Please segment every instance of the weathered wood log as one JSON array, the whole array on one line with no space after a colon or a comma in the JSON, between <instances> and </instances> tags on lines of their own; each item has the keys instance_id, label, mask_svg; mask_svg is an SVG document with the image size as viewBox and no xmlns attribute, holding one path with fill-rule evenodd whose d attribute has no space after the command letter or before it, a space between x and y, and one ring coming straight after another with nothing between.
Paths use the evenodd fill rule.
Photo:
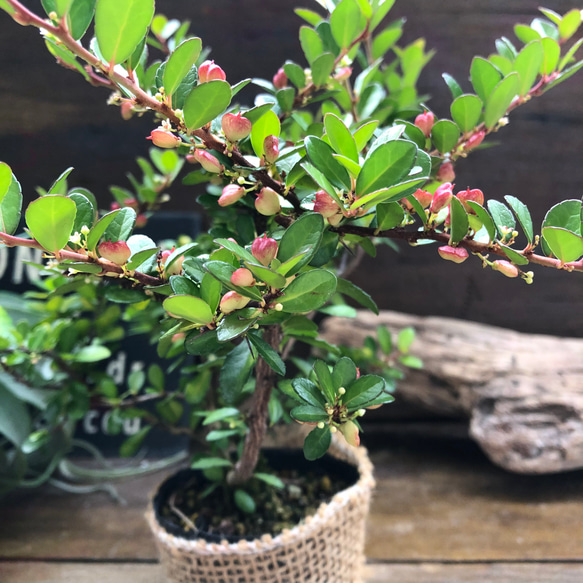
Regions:
<instances>
[{"instance_id":1,"label":"weathered wood log","mask_svg":"<svg viewBox=\"0 0 583 583\"><path fill-rule=\"evenodd\" d=\"M415 327L416 338L410 351L424 360L424 369L416 371L411 370L398 387L398 396L437 413L466 416L470 422L470 433L493 462L510 471L535 474L559 472L583 467L583 339L571 339L540 335L525 334L486 325L439 317L419 317L384 311L379 318L363 312L353 321L331 318L325 322L325 337L333 342L357 345L382 323L395 331L407 326Z\"/></svg>"}]
</instances>

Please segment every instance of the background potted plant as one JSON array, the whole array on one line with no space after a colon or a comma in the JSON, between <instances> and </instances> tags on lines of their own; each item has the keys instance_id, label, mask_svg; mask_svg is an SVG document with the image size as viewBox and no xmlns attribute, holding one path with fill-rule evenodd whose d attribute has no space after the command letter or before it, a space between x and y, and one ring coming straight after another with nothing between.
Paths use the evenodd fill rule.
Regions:
<instances>
[{"instance_id":1,"label":"background potted plant","mask_svg":"<svg viewBox=\"0 0 583 583\"><path fill-rule=\"evenodd\" d=\"M94 84L114 91L111 100L127 119L151 109L161 123L150 135L153 144L196 166L183 180L188 185L208 183L207 192L197 199L206 209L212 226L198 240L164 250L146 236L132 234L138 214L130 204L100 216L91 197L69 190L64 176L26 208L25 219L30 238L15 236L23 200L18 183L7 164L0 164L0 240L6 245L39 248L49 257L51 268L76 280L91 277L101 280L111 301L132 304L139 310L157 302L165 311L157 354L173 359L187 376L178 388L166 389L154 373L148 391L161 418L173 426L185 414L184 403L197 406L188 417L192 436L202 436L208 451L196 453L191 466L203 473L197 494L208 500L219 498L236 513L254 515L263 492L281 489L283 479L258 464L268 422L287 416L311 427L302 447L307 460L321 459L333 444L333 433L343 434L332 447L361 470L359 479L302 525L252 541L228 541L229 535L250 533L235 514L218 523L218 544L203 539L209 521L184 493L185 507L179 507L176 492L168 492L159 516L174 514L186 536L176 537L150 517L166 559L177 580L200 576L330 579L321 566L327 562L335 577L356 580L360 560L345 551L362 549L364 515L372 485L370 466L359 451L346 447L359 445L360 419L367 410L392 401L386 375L360 373L354 360L317 337L317 314L350 312L343 302L345 296L375 311L377 306L367 293L345 278L360 250L374 256L375 244L396 239L413 244L437 242L440 257L460 264L472 254L486 267L532 284L534 274L525 267L530 263L571 271L582 271L581 201L569 199L549 209L538 236L526 205L514 197L484 203L484 194L475 187L454 192L455 164L507 123L508 113L573 75L583 64L574 60L581 41L571 41L581 22L581 11L573 10L562 16L543 9L544 18L516 27L519 47L505 37L496 42L497 53L486 59L476 56L469 71L473 93L466 93L454 78L445 77L452 94L451 119L438 119L416 91L416 80L431 56L421 41L398 47L403 23L382 24L394 2L361 0L321 1L318 11L298 10L307 23L299 32L308 67L287 61L270 81L247 79L231 85L220 65L206 59L200 39L188 36L187 27L154 14L154 0L140 0L121 6L112 0L44 0L48 19L32 12L16 0L0 0L0 7L20 24L39 27L56 59ZM101 395L111 405L142 417L140 397ZM262 89L251 108L237 106L232 98L251 82ZM318 349L321 355L313 363L292 356L299 343ZM386 356L393 354L389 335L382 330L378 341ZM405 353L411 338L409 330L400 337L399 347ZM82 40L93 20L95 36L89 43ZM184 352L199 359L193 365L183 362ZM158 61L149 61L154 49L163 52ZM420 364L402 354L404 365ZM137 448L148 427L131 444ZM325 548L323 560L314 550ZM189 542L188 530L199 538Z\"/></svg>"}]
</instances>

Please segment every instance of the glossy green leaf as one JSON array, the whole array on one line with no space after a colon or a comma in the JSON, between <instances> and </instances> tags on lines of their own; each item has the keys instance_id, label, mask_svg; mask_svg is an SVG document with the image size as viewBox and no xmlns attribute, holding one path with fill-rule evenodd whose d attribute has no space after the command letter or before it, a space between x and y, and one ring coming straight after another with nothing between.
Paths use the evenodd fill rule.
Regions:
<instances>
[{"instance_id":1,"label":"glossy green leaf","mask_svg":"<svg viewBox=\"0 0 583 583\"><path fill-rule=\"evenodd\" d=\"M450 236L449 245L455 245L464 239L468 232L469 224L467 214L461 202L456 197L452 197L450 205L450 216L451 220L450 231Z\"/></svg>"},{"instance_id":2,"label":"glossy green leaf","mask_svg":"<svg viewBox=\"0 0 583 583\"><path fill-rule=\"evenodd\" d=\"M76 214L74 224L72 229L72 233L78 232L80 233L83 226L84 226L90 229L92 227L95 216L95 210L90 200L82 194L78 193L73 193L68 196L76 204Z\"/></svg>"},{"instance_id":3,"label":"glossy green leaf","mask_svg":"<svg viewBox=\"0 0 583 583\"><path fill-rule=\"evenodd\" d=\"M63 171L59 176L53 183L47 192L47 194L58 194L65 195L67 192L67 179L70 174L74 168L70 167Z\"/></svg>"},{"instance_id":4,"label":"glossy green leaf","mask_svg":"<svg viewBox=\"0 0 583 583\"><path fill-rule=\"evenodd\" d=\"M208 272L228 289L236 292L243 296L255 299L260 301L262 298L261 292L254 287L242 287L234 285L231 281L231 276L237 268L232 265L222 261L213 260L205 263L203 268L208 271Z\"/></svg>"},{"instance_id":5,"label":"glossy green leaf","mask_svg":"<svg viewBox=\"0 0 583 583\"><path fill-rule=\"evenodd\" d=\"M486 103L491 94L500 81L502 77L499 71L492 63L481 57L474 57L470 70L470 78L475 91L484 103Z\"/></svg>"},{"instance_id":6,"label":"glossy green leaf","mask_svg":"<svg viewBox=\"0 0 583 583\"><path fill-rule=\"evenodd\" d=\"M210 324L214 318L214 314L209 305L200 298L188 295L175 295L169 297L164 300L163 305L164 309L173 317L185 319L194 323L203 325Z\"/></svg>"},{"instance_id":7,"label":"glossy green leaf","mask_svg":"<svg viewBox=\"0 0 583 583\"><path fill-rule=\"evenodd\" d=\"M361 196L385 188L398 184L409 172L413 166L417 155L417 147L413 142L402 140L394 140L381 145L369 154L365 160L357 180L355 192L357 196Z\"/></svg>"},{"instance_id":8,"label":"glossy green leaf","mask_svg":"<svg viewBox=\"0 0 583 583\"><path fill-rule=\"evenodd\" d=\"M516 216L524 232L529 244L533 242L534 236L532 219L528 207L518 199L512 196L505 196L504 198Z\"/></svg>"},{"instance_id":9,"label":"glossy green leaf","mask_svg":"<svg viewBox=\"0 0 583 583\"><path fill-rule=\"evenodd\" d=\"M73 0L68 13L68 23L70 32L73 39L77 40L81 39L87 30L93 19L95 8L96 0Z\"/></svg>"},{"instance_id":10,"label":"glossy green leaf","mask_svg":"<svg viewBox=\"0 0 583 583\"><path fill-rule=\"evenodd\" d=\"M242 115L248 119L254 124L264 115L270 110L274 107L274 103L269 102L255 107L244 112Z\"/></svg>"},{"instance_id":11,"label":"glossy green leaf","mask_svg":"<svg viewBox=\"0 0 583 583\"><path fill-rule=\"evenodd\" d=\"M563 16L559 25L559 35L561 40L564 41L569 39L576 33L582 22L582 14L580 9L574 8L568 12Z\"/></svg>"},{"instance_id":12,"label":"glossy green leaf","mask_svg":"<svg viewBox=\"0 0 583 583\"><path fill-rule=\"evenodd\" d=\"M105 360L111 356L111 350L105 346L94 344L91 345L82 347L79 351L72 355L72 360L79 363L91 363Z\"/></svg>"},{"instance_id":13,"label":"glossy green leaf","mask_svg":"<svg viewBox=\"0 0 583 583\"><path fill-rule=\"evenodd\" d=\"M542 64L539 72L543 75L549 75L554 72L558 65L560 57L561 49L559 44L556 40L546 37L541 39L544 55Z\"/></svg>"},{"instance_id":14,"label":"glossy green leaf","mask_svg":"<svg viewBox=\"0 0 583 583\"><path fill-rule=\"evenodd\" d=\"M327 84L334 69L335 63L335 58L333 54L329 52L325 52L315 58L311 64L312 74L312 81L317 88Z\"/></svg>"},{"instance_id":15,"label":"glossy green leaf","mask_svg":"<svg viewBox=\"0 0 583 583\"><path fill-rule=\"evenodd\" d=\"M517 251L511 247L503 244L502 243L498 243L500 247L504 252L507 256L508 260L517 265L526 265L530 262L525 256Z\"/></svg>"},{"instance_id":16,"label":"glossy green leaf","mask_svg":"<svg viewBox=\"0 0 583 583\"><path fill-rule=\"evenodd\" d=\"M454 100L463 95L463 90L459 84L455 79L455 78L450 75L446 73L442 73L442 77L446 83L451 93Z\"/></svg>"},{"instance_id":17,"label":"glossy green leaf","mask_svg":"<svg viewBox=\"0 0 583 583\"><path fill-rule=\"evenodd\" d=\"M202 43L201 38L190 38L179 45L172 53L168 59L163 75L163 84L166 95L172 95L185 77L196 63L202 49Z\"/></svg>"},{"instance_id":18,"label":"glossy green leaf","mask_svg":"<svg viewBox=\"0 0 583 583\"><path fill-rule=\"evenodd\" d=\"M294 105L294 101L296 93L293 87L287 87L277 91L276 96L277 102L280 108L283 112L288 113L292 111Z\"/></svg>"},{"instance_id":19,"label":"glossy green leaf","mask_svg":"<svg viewBox=\"0 0 583 583\"><path fill-rule=\"evenodd\" d=\"M242 489L239 488L234 491L234 500L237 507L242 511L247 514L252 514L256 512L256 504L252 496Z\"/></svg>"},{"instance_id":20,"label":"glossy green leaf","mask_svg":"<svg viewBox=\"0 0 583 583\"><path fill-rule=\"evenodd\" d=\"M307 60L310 65L324 52L323 43L317 32L312 28L305 26L301 26L299 33L300 43Z\"/></svg>"},{"instance_id":21,"label":"glossy green leaf","mask_svg":"<svg viewBox=\"0 0 583 583\"><path fill-rule=\"evenodd\" d=\"M371 32L380 24L391 9L395 5L395 0L382 0L378 1L374 1L373 4L374 9L372 17L370 22L369 29ZM404 22L404 19L401 19L400 24L402 26Z\"/></svg>"},{"instance_id":22,"label":"glossy green leaf","mask_svg":"<svg viewBox=\"0 0 583 583\"><path fill-rule=\"evenodd\" d=\"M233 465L230 461L223 458L213 457L205 457L197 460L192 463L191 466L192 469L205 470L215 468L227 467L231 467Z\"/></svg>"},{"instance_id":23,"label":"glossy green leaf","mask_svg":"<svg viewBox=\"0 0 583 583\"><path fill-rule=\"evenodd\" d=\"M381 203L397 200L408 196L412 193L422 184L426 181L426 178L421 177L401 183L389 188L378 190L358 198L350 205L350 209L362 208L367 210Z\"/></svg>"},{"instance_id":24,"label":"glossy green leaf","mask_svg":"<svg viewBox=\"0 0 583 583\"><path fill-rule=\"evenodd\" d=\"M273 370L279 375L284 376L286 371L286 367L284 362L280 356L273 347L272 347L256 333L250 331L247 336L251 343L257 350L259 354L270 367Z\"/></svg>"},{"instance_id":25,"label":"glossy green leaf","mask_svg":"<svg viewBox=\"0 0 583 583\"><path fill-rule=\"evenodd\" d=\"M543 46L540 40L536 40L526 45L519 53L515 61L514 66L520 77L520 83L519 94L523 96L527 95L534 83L538 75L542 65L544 56Z\"/></svg>"},{"instance_id":26,"label":"glossy green leaf","mask_svg":"<svg viewBox=\"0 0 583 583\"><path fill-rule=\"evenodd\" d=\"M374 375L366 375L359 378L347 388L346 392L343 398L343 403L347 406L349 411L353 411L362 408L369 402L379 397L385 387L385 381L382 377Z\"/></svg>"},{"instance_id":27,"label":"glossy green leaf","mask_svg":"<svg viewBox=\"0 0 583 583\"><path fill-rule=\"evenodd\" d=\"M333 154L334 159L336 159L349 173L352 178L357 178L360 172L361 168L358 163L344 156L337 154Z\"/></svg>"},{"instance_id":28,"label":"glossy green leaf","mask_svg":"<svg viewBox=\"0 0 583 583\"><path fill-rule=\"evenodd\" d=\"M279 244L279 246L277 258L283 263L287 262L293 257L301 254L305 254L300 261L291 269L286 274L287 277L298 272L301 267L309 262L317 251L322 239L322 235L325 227L323 216L318 213L306 213L294 222L285 232Z\"/></svg>"},{"instance_id":29,"label":"glossy green leaf","mask_svg":"<svg viewBox=\"0 0 583 583\"><path fill-rule=\"evenodd\" d=\"M202 333L198 330L192 330L186 337L184 346L188 354L203 356L217 352L226 345L218 341L217 334L217 330L206 331Z\"/></svg>"},{"instance_id":30,"label":"glossy green leaf","mask_svg":"<svg viewBox=\"0 0 583 583\"><path fill-rule=\"evenodd\" d=\"M358 376L358 369L352 360L347 357L342 357L334 366L332 373L332 378L334 389L336 390L342 387L346 388L354 383Z\"/></svg>"},{"instance_id":31,"label":"glossy green leaf","mask_svg":"<svg viewBox=\"0 0 583 583\"><path fill-rule=\"evenodd\" d=\"M327 301L328 301L336 289L336 277L330 272L323 269L317 269L301 274L286 287L284 294L280 299L284 311L288 313L305 313L316 309L320 307Z\"/></svg>"},{"instance_id":32,"label":"glossy green leaf","mask_svg":"<svg viewBox=\"0 0 583 583\"><path fill-rule=\"evenodd\" d=\"M232 241L227 239L220 238L214 240L214 243L230 251L235 254L238 258L248 262L256 262L255 257L247 250L236 243Z\"/></svg>"},{"instance_id":33,"label":"glossy green leaf","mask_svg":"<svg viewBox=\"0 0 583 583\"><path fill-rule=\"evenodd\" d=\"M6 170L4 170L4 184L1 188L5 191L0 197L0 231L9 235L13 235L16 231L20 221L23 197L20 184L14 175L10 171L11 180L6 188L6 184L8 181L6 177Z\"/></svg>"},{"instance_id":34,"label":"glossy green leaf","mask_svg":"<svg viewBox=\"0 0 583 583\"><path fill-rule=\"evenodd\" d=\"M508 61L513 62L517 55L517 51L514 45L509 39L505 37L501 37L495 41L495 43L498 54Z\"/></svg>"},{"instance_id":35,"label":"glossy green leaf","mask_svg":"<svg viewBox=\"0 0 583 583\"><path fill-rule=\"evenodd\" d=\"M357 147L354 138L347 127L341 119L332 113L329 113L324 116L324 123L327 135L331 145L337 153L342 155L356 162L359 160Z\"/></svg>"},{"instance_id":36,"label":"glossy green leaf","mask_svg":"<svg viewBox=\"0 0 583 583\"><path fill-rule=\"evenodd\" d=\"M297 378L292 381L293 389L300 399L304 401L308 404L318 408L322 408L325 406L326 400L323 394L317 386L311 380L304 378Z\"/></svg>"},{"instance_id":37,"label":"glossy green leaf","mask_svg":"<svg viewBox=\"0 0 583 583\"><path fill-rule=\"evenodd\" d=\"M248 318L243 317L239 314L246 311L244 310L238 310L236 313L230 314L225 317L221 320L217 329L217 337L220 342L228 342L240 336L249 329L256 323L257 319L256 317Z\"/></svg>"},{"instance_id":38,"label":"glossy green leaf","mask_svg":"<svg viewBox=\"0 0 583 583\"><path fill-rule=\"evenodd\" d=\"M519 93L520 87L520 78L518 73L512 73L503 79L494 89L488 98L485 105L484 122L487 129L491 129L495 127L499 121L506 113L510 105L514 99Z\"/></svg>"},{"instance_id":39,"label":"glossy green leaf","mask_svg":"<svg viewBox=\"0 0 583 583\"><path fill-rule=\"evenodd\" d=\"M364 307L371 310L375 314L379 315L379 310L376 304L370 295L359 287L350 281L342 278L338 278L336 291L341 294L350 297Z\"/></svg>"},{"instance_id":40,"label":"glossy green leaf","mask_svg":"<svg viewBox=\"0 0 583 583\"><path fill-rule=\"evenodd\" d=\"M351 182L350 177L347 171L333 156L333 148L319 138L312 136L308 136L304 142L308 159L315 168L322 172L331 183L338 188L350 190L351 186Z\"/></svg>"},{"instance_id":41,"label":"glossy green leaf","mask_svg":"<svg viewBox=\"0 0 583 583\"><path fill-rule=\"evenodd\" d=\"M102 236L108 227L115 218L121 211L123 209L117 209L112 211L101 217L93 227L87 237L87 247L89 251L94 251L94 250Z\"/></svg>"},{"instance_id":42,"label":"glossy green leaf","mask_svg":"<svg viewBox=\"0 0 583 583\"><path fill-rule=\"evenodd\" d=\"M103 239L106 241L126 241L132 233L136 219L136 213L133 208L125 207L120 209L118 213L113 218L103 233Z\"/></svg>"},{"instance_id":43,"label":"glossy green leaf","mask_svg":"<svg viewBox=\"0 0 583 583\"><path fill-rule=\"evenodd\" d=\"M128 59L145 35L154 15L154 0L125 0L121 3L117 0L98 0L95 9L95 33L101 53L107 63L119 64Z\"/></svg>"},{"instance_id":44,"label":"glossy green leaf","mask_svg":"<svg viewBox=\"0 0 583 583\"><path fill-rule=\"evenodd\" d=\"M330 427L326 426L322 429L318 428L314 429L306 436L303 447L304 455L308 461L313 461L324 456L331 444L332 438Z\"/></svg>"},{"instance_id":45,"label":"glossy green leaf","mask_svg":"<svg viewBox=\"0 0 583 583\"><path fill-rule=\"evenodd\" d=\"M253 263L249 262L244 263L245 267L249 269L253 274L256 277L263 281L271 287L278 289L284 288L286 284L286 278L275 271L267 267L259 264L255 259Z\"/></svg>"},{"instance_id":46,"label":"glossy green leaf","mask_svg":"<svg viewBox=\"0 0 583 583\"><path fill-rule=\"evenodd\" d=\"M503 76L506 76L514 71L514 60L511 60L498 54L492 54L487 59L499 69Z\"/></svg>"},{"instance_id":47,"label":"glossy green leaf","mask_svg":"<svg viewBox=\"0 0 583 583\"><path fill-rule=\"evenodd\" d=\"M477 95L467 94L457 98L452 102L451 109L452 118L462 132L465 133L473 129L478 123L480 119L482 111L482 101Z\"/></svg>"},{"instance_id":48,"label":"glossy green leaf","mask_svg":"<svg viewBox=\"0 0 583 583\"><path fill-rule=\"evenodd\" d=\"M475 213L479 220L486 230L488 234L490 242L496 240L496 226L492 218L486 209L477 203L473 201L466 202Z\"/></svg>"},{"instance_id":49,"label":"glossy green leaf","mask_svg":"<svg viewBox=\"0 0 583 583\"><path fill-rule=\"evenodd\" d=\"M511 231L514 230L516 223L512 213L504 203L494 200L488 200L487 205L490 213L497 228L501 240L504 240L505 236L503 231L503 227Z\"/></svg>"},{"instance_id":50,"label":"glossy green leaf","mask_svg":"<svg viewBox=\"0 0 583 583\"><path fill-rule=\"evenodd\" d=\"M334 38L330 24L327 20L324 20L316 26L316 31L322 40L323 44L323 48L324 52L330 53L334 55L334 57L338 57L340 53L340 48Z\"/></svg>"},{"instance_id":51,"label":"glossy green leaf","mask_svg":"<svg viewBox=\"0 0 583 583\"><path fill-rule=\"evenodd\" d=\"M405 213L403 207L397 202L378 203L376 210L377 218L377 228L381 230L381 231L393 229L401 224L405 217Z\"/></svg>"},{"instance_id":52,"label":"glossy green leaf","mask_svg":"<svg viewBox=\"0 0 583 583\"><path fill-rule=\"evenodd\" d=\"M580 235L566 229L558 227L544 227L542 230L542 235L545 241L552 252L561 262L566 263L578 260L583 256L583 237Z\"/></svg>"},{"instance_id":53,"label":"glossy green leaf","mask_svg":"<svg viewBox=\"0 0 583 583\"><path fill-rule=\"evenodd\" d=\"M146 437L152 428L151 426L145 426L140 428L137 432L131 435L124 441L120 447L119 452L121 457L130 457L136 454L143 443Z\"/></svg>"},{"instance_id":54,"label":"glossy green leaf","mask_svg":"<svg viewBox=\"0 0 583 583\"><path fill-rule=\"evenodd\" d=\"M11 168L4 162L0 162L0 203L8 191L10 186L12 182L13 177Z\"/></svg>"},{"instance_id":55,"label":"glossy green leaf","mask_svg":"<svg viewBox=\"0 0 583 583\"><path fill-rule=\"evenodd\" d=\"M47 195L32 202L28 208L25 215L27 226L33 236L45 250L55 253L64 248L67 244L75 221L76 207L74 202L70 198L59 195Z\"/></svg>"},{"instance_id":56,"label":"glossy green leaf","mask_svg":"<svg viewBox=\"0 0 583 583\"><path fill-rule=\"evenodd\" d=\"M362 31L362 16L360 8L356 0L341 0L332 13L330 17L330 24L334 38L339 47L343 49L349 48L352 42L356 40L359 35Z\"/></svg>"},{"instance_id":57,"label":"glossy green leaf","mask_svg":"<svg viewBox=\"0 0 583 583\"><path fill-rule=\"evenodd\" d=\"M296 14L311 25L315 26L320 23L324 19L321 15L314 11L308 9L300 8L293 9Z\"/></svg>"},{"instance_id":58,"label":"glossy green leaf","mask_svg":"<svg viewBox=\"0 0 583 583\"><path fill-rule=\"evenodd\" d=\"M392 23L381 32L374 36L372 44L372 56L374 60L384 56L397 42L401 37L403 32L402 23L400 20Z\"/></svg>"},{"instance_id":59,"label":"glossy green leaf","mask_svg":"<svg viewBox=\"0 0 583 583\"><path fill-rule=\"evenodd\" d=\"M542 226L546 227L550 226L563 228L578 234L583 234L581 225L582 205L580 200L574 199L559 202L555 205L546 213Z\"/></svg>"},{"instance_id":60,"label":"glossy green leaf","mask_svg":"<svg viewBox=\"0 0 583 583\"><path fill-rule=\"evenodd\" d=\"M374 132L378 126L380 122L373 120L362 125L354 132L353 136L359 152L363 150L370 140L374 134Z\"/></svg>"},{"instance_id":61,"label":"glossy green leaf","mask_svg":"<svg viewBox=\"0 0 583 583\"><path fill-rule=\"evenodd\" d=\"M316 407L312 405L300 405L293 408L290 412L291 417L298 421L310 423L315 423L328 420L328 416L323 407Z\"/></svg>"},{"instance_id":62,"label":"glossy green leaf","mask_svg":"<svg viewBox=\"0 0 583 583\"><path fill-rule=\"evenodd\" d=\"M196 86L185 99L183 110L186 127L191 130L199 129L216 118L219 115L228 107L231 101L231 87L226 81L218 80L213 80Z\"/></svg>"},{"instance_id":63,"label":"glossy green leaf","mask_svg":"<svg viewBox=\"0 0 583 583\"><path fill-rule=\"evenodd\" d=\"M274 111L269 110L253 123L250 139L253 149L257 157L262 157L264 153L264 141L267 136L272 135L279 137L281 130L281 123Z\"/></svg>"},{"instance_id":64,"label":"glossy green leaf","mask_svg":"<svg viewBox=\"0 0 583 583\"><path fill-rule=\"evenodd\" d=\"M207 273L202 279L200 286L200 298L208 304L212 312L215 313L219 305L221 299L222 285L213 275Z\"/></svg>"},{"instance_id":65,"label":"glossy green leaf","mask_svg":"<svg viewBox=\"0 0 583 583\"><path fill-rule=\"evenodd\" d=\"M541 36L537 31L533 30L530 26L522 24L517 24L514 28L514 32L517 38L525 44L527 44L533 41L540 40Z\"/></svg>"},{"instance_id":66,"label":"glossy green leaf","mask_svg":"<svg viewBox=\"0 0 583 583\"><path fill-rule=\"evenodd\" d=\"M433 142L440 153L445 153L449 152L455 148L458 142L460 135L459 127L452 121L443 119L434 124L431 133L431 137Z\"/></svg>"},{"instance_id":67,"label":"glossy green leaf","mask_svg":"<svg viewBox=\"0 0 583 583\"><path fill-rule=\"evenodd\" d=\"M305 74L304 69L297 64L288 60L283 67L285 73L289 80L299 89L303 89L306 85L306 78Z\"/></svg>"},{"instance_id":68,"label":"glossy green leaf","mask_svg":"<svg viewBox=\"0 0 583 583\"><path fill-rule=\"evenodd\" d=\"M221 396L227 404L234 404L240 398L241 394L255 363L254 358L246 342L242 342L228 353L219 374L219 384Z\"/></svg>"}]
</instances>

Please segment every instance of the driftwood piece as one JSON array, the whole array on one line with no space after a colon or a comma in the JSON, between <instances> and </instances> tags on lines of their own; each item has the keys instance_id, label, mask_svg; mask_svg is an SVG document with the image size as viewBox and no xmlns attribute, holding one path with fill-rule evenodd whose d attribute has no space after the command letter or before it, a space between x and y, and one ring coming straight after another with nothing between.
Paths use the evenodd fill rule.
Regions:
<instances>
[{"instance_id":1,"label":"driftwood piece","mask_svg":"<svg viewBox=\"0 0 583 583\"><path fill-rule=\"evenodd\" d=\"M332 342L357 345L381 323L396 331L407 326L415 327L416 337L411 352L424 360L424 370L409 372L398 388L400 397L437 413L467 417L470 421L470 433L493 462L510 471L521 473L552 473L583 467L583 339L570 339L520 333L486 325L438 317L419 317L384 311L379 317L363 312L353 321L331 318L325 322L324 336Z\"/></svg>"}]
</instances>

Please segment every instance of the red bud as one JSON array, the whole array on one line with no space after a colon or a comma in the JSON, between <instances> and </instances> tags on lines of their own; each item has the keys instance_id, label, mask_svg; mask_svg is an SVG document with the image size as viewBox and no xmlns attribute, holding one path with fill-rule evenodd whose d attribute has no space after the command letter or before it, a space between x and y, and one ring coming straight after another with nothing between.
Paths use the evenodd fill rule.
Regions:
<instances>
[{"instance_id":1,"label":"red bud","mask_svg":"<svg viewBox=\"0 0 583 583\"><path fill-rule=\"evenodd\" d=\"M264 187L257 196L255 203L256 210L261 214L267 216L271 216L280 212L281 208L279 200L279 196L275 191L268 187Z\"/></svg>"},{"instance_id":2,"label":"red bud","mask_svg":"<svg viewBox=\"0 0 583 583\"><path fill-rule=\"evenodd\" d=\"M507 277L511 278L515 278L519 276L519 271L517 267L509 261L503 260L497 260L493 262L492 267L493 270L498 271Z\"/></svg>"},{"instance_id":3,"label":"red bud","mask_svg":"<svg viewBox=\"0 0 583 583\"><path fill-rule=\"evenodd\" d=\"M235 184L230 184L224 187L221 195L218 200L218 204L223 207L233 204L242 198L245 194L245 190L242 186Z\"/></svg>"},{"instance_id":4,"label":"red bud","mask_svg":"<svg viewBox=\"0 0 583 583\"><path fill-rule=\"evenodd\" d=\"M439 186L435 192L433 196L432 201L430 208L431 213L438 213L442 209L446 207L450 202L453 195L452 189L453 185L448 182Z\"/></svg>"},{"instance_id":5,"label":"red bud","mask_svg":"<svg viewBox=\"0 0 583 583\"><path fill-rule=\"evenodd\" d=\"M468 253L466 249L461 247L443 246L437 249L441 257L446 260L451 261L458 264L464 262L468 257Z\"/></svg>"},{"instance_id":6,"label":"red bud","mask_svg":"<svg viewBox=\"0 0 583 583\"><path fill-rule=\"evenodd\" d=\"M279 139L273 135L268 135L264 140L263 148L264 154L264 158L267 163L272 164L276 161L279 156Z\"/></svg>"},{"instance_id":7,"label":"red bud","mask_svg":"<svg viewBox=\"0 0 583 583\"><path fill-rule=\"evenodd\" d=\"M467 190L458 192L456 196L463 206L465 210L469 213L473 213L473 212L467 203L468 201L472 201L477 203L483 206L484 202L484 196L482 191L478 189L472 189L468 188Z\"/></svg>"},{"instance_id":8,"label":"red bud","mask_svg":"<svg viewBox=\"0 0 583 583\"><path fill-rule=\"evenodd\" d=\"M285 88L287 84L288 79L285 73L283 68L280 68L274 76L272 80L275 88L279 90Z\"/></svg>"},{"instance_id":9,"label":"red bud","mask_svg":"<svg viewBox=\"0 0 583 583\"><path fill-rule=\"evenodd\" d=\"M249 303L250 299L241 295L234 291L230 291L225 294L221 300L220 305L220 309L223 313L227 314L232 312L238 309L242 309Z\"/></svg>"},{"instance_id":10,"label":"red bud","mask_svg":"<svg viewBox=\"0 0 583 583\"><path fill-rule=\"evenodd\" d=\"M226 75L220 66L216 65L213 60L207 60L201 64L198 70L198 79L199 83L203 83L214 80L226 80Z\"/></svg>"},{"instance_id":11,"label":"red bud","mask_svg":"<svg viewBox=\"0 0 583 583\"><path fill-rule=\"evenodd\" d=\"M424 113L418 115L415 120L415 124L423 133L427 138L431 134L431 130L433 126L435 117L434 118L434 114L429 111L425 111Z\"/></svg>"},{"instance_id":12,"label":"red bud","mask_svg":"<svg viewBox=\"0 0 583 583\"><path fill-rule=\"evenodd\" d=\"M341 82L346 80L349 79L352 74L352 68L347 66L346 67L342 67L336 71L335 76L334 74L334 79Z\"/></svg>"},{"instance_id":13,"label":"red bud","mask_svg":"<svg viewBox=\"0 0 583 583\"><path fill-rule=\"evenodd\" d=\"M175 148L183 141L177 136L168 130L158 129L154 129L151 133L147 139L152 140L153 144L158 147L163 148Z\"/></svg>"},{"instance_id":14,"label":"red bud","mask_svg":"<svg viewBox=\"0 0 583 583\"><path fill-rule=\"evenodd\" d=\"M221 126L226 138L231 142L235 142L244 139L251 133L252 127L252 122L240 113L236 114L228 113L223 116L221 123Z\"/></svg>"},{"instance_id":15,"label":"red bud","mask_svg":"<svg viewBox=\"0 0 583 583\"><path fill-rule=\"evenodd\" d=\"M220 163L218 159L207 151L202 149L195 149L194 153L186 157L187 161L192 163L196 162L200 163L203 168L208 172L213 173L220 173L224 171L224 166Z\"/></svg>"},{"instance_id":16,"label":"red bud","mask_svg":"<svg viewBox=\"0 0 583 583\"><path fill-rule=\"evenodd\" d=\"M353 421L348 421L342 424L341 424L339 428L345 439L349 445L356 447L360 446L360 439L358 427Z\"/></svg>"},{"instance_id":17,"label":"red bud","mask_svg":"<svg viewBox=\"0 0 583 583\"><path fill-rule=\"evenodd\" d=\"M472 134L465 144L464 147L465 150L470 150L477 147L481 144L485 136L485 131L483 130L476 133Z\"/></svg>"},{"instance_id":18,"label":"red bud","mask_svg":"<svg viewBox=\"0 0 583 583\"><path fill-rule=\"evenodd\" d=\"M113 242L109 241L105 241L99 244L98 249L99 255L103 258L121 266L127 263L131 255L131 251L126 242L122 241Z\"/></svg>"},{"instance_id":19,"label":"red bud","mask_svg":"<svg viewBox=\"0 0 583 583\"><path fill-rule=\"evenodd\" d=\"M268 267L272 260L276 257L278 249L278 245L276 240L272 238L268 238L266 234L263 237L259 237L254 240L251 246L251 254L263 265Z\"/></svg>"},{"instance_id":20,"label":"red bud","mask_svg":"<svg viewBox=\"0 0 583 583\"><path fill-rule=\"evenodd\" d=\"M425 210L431 203L434 196L430 193L419 188L413 195Z\"/></svg>"},{"instance_id":21,"label":"red bud","mask_svg":"<svg viewBox=\"0 0 583 583\"><path fill-rule=\"evenodd\" d=\"M440 167L436 175L436 179L441 182L453 182L455 179L455 173L453 165L451 162L444 162Z\"/></svg>"},{"instance_id":22,"label":"red bud","mask_svg":"<svg viewBox=\"0 0 583 583\"><path fill-rule=\"evenodd\" d=\"M253 275L251 271L245 268L240 268L234 271L230 279L231 283L234 285L242 287L249 287L254 286L256 282Z\"/></svg>"},{"instance_id":23,"label":"red bud","mask_svg":"<svg viewBox=\"0 0 583 583\"><path fill-rule=\"evenodd\" d=\"M340 212L340 207L333 198L324 191L322 189L316 193L315 198L315 202L313 210L321 215L325 218L329 218L335 215Z\"/></svg>"}]
</instances>

